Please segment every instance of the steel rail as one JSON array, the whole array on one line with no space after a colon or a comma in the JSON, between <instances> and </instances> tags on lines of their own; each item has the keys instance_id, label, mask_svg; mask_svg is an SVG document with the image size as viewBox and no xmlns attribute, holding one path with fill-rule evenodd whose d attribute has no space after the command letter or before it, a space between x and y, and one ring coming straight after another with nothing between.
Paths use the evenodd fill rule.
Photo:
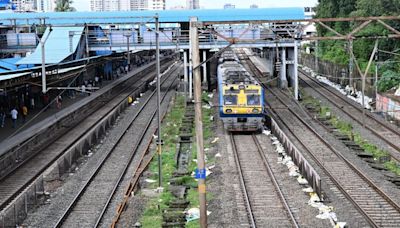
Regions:
<instances>
[{"instance_id":1,"label":"steel rail","mask_svg":"<svg viewBox=\"0 0 400 228\"><path fill-rule=\"evenodd\" d=\"M336 107L340 109L347 115L358 123L363 125L362 121L359 118L359 116L341 107L338 103L333 101L333 99L319 90L314 87L308 82L304 78L298 77L311 88L314 88L315 91L326 99ZM311 79L314 83L318 85L326 91L338 98L342 101L349 105L349 106L360 113L357 114L362 114L362 108L354 104L345 98L330 90L324 85L305 73L303 71L299 70L300 73L304 75L309 79ZM364 128L368 129L372 133L379 138L384 141L393 148L399 152L400 152L400 146L394 144L392 141L381 134L376 130L374 128L364 124ZM367 113L367 117L368 117L379 125L388 130L400 138L400 131L385 123L380 120L376 117L369 113ZM400 163L400 154L391 157Z\"/></svg>"},{"instance_id":2,"label":"steel rail","mask_svg":"<svg viewBox=\"0 0 400 228\"><path fill-rule=\"evenodd\" d=\"M46 165L41 168L37 170L31 171L36 173L30 177L29 176L29 180L25 181L25 183L20 186L18 186L14 193L10 196L9 195L0 206L1 210L7 207L8 204L14 199L27 187L35 180L48 168L55 162L64 154L68 151L68 147L67 149L62 150L59 154L49 161ZM102 118L97 119L95 123L91 126L96 126L102 122L103 118L107 117L114 109L115 108L111 108L108 112L104 114ZM70 145L73 145L79 141L82 136L83 137L86 134L92 129L90 128L89 128L81 134L81 136L72 141ZM120 94L129 90L132 89L132 86L128 86L123 89L120 93L116 94L115 95L114 97L109 100L111 101L115 98ZM126 102L126 98L132 93L129 93L116 104L115 103L114 107L118 107L121 103ZM133 87L134 88L134 92L141 87L147 82L145 81L140 83L140 84ZM12 174L9 174L1 180L0 181L1 184L7 177L11 175ZM59 137L58 138L58 139L62 137L64 135L68 134L69 130ZM31 159L32 159L40 154L41 153L36 153L35 155L30 158ZM45 150L47 147L41 150L41 151ZM28 162L27 160L22 166ZM151 77L150 75L149 78Z\"/></svg>"},{"instance_id":3,"label":"steel rail","mask_svg":"<svg viewBox=\"0 0 400 228\"><path fill-rule=\"evenodd\" d=\"M240 184L243 192L245 204L247 209L249 220L251 227L256 228L255 218L254 218L252 206L250 202L249 195L249 194L247 191L246 184L244 178L244 177L241 166L240 161L238 154L236 143L234 139L233 134L230 134L230 139L232 147L233 152L235 159L236 164L239 175Z\"/></svg>"},{"instance_id":4,"label":"steel rail","mask_svg":"<svg viewBox=\"0 0 400 228\"><path fill-rule=\"evenodd\" d=\"M280 187L277 181L266 157L261 146L259 141L255 135L253 133L252 137L258 149L258 151L261 157L270 177L277 192L282 203L286 209L286 211L294 227L299 228L299 225L295 218L295 217L292 211L289 206L281 188Z\"/></svg>"},{"instance_id":5,"label":"steel rail","mask_svg":"<svg viewBox=\"0 0 400 228\"><path fill-rule=\"evenodd\" d=\"M136 154L138 149L144 138L145 134L147 130L151 124L157 112L157 110L155 110L152 114L150 118L149 117L150 120L146 127L141 134L143 138L140 138L140 142L136 143L132 150L132 153L130 153L129 161L125 166L123 170L119 176L108 199L101 212L94 226L94 227L98 227L105 214L106 211L110 203L112 198L113 198L122 179L125 175L128 169L131 164L130 164ZM176 79L177 81L177 76L173 81L168 87L161 100L161 104L163 102L171 88L175 83ZM178 71L179 71L180 67L178 67L172 71L168 72L169 75L167 77L162 83L163 83L172 75ZM151 98L156 92L156 90L154 90L151 95Z\"/></svg>"},{"instance_id":6,"label":"steel rail","mask_svg":"<svg viewBox=\"0 0 400 228\"><path fill-rule=\"evenodd\" d=\"M346 163L348 167L354 171L365 183L373 189L390 205L397 211L400 213L400 206L395 202L382 190L369 178L346 158L332 146L304 120L290 107L284 102L280 96L276 94L273 90L270 90L270 93L276 97L287 109L294 116L327 147L339 158ZM304 144L301 139L297 136L286 122L278 115L276 115L285 126L288 130L299 142L306 150L310 154L314 160L325 172L341 191L347 199L351 201L356 208L361 212L371 225L375 227L379 227L379 226L362 206L353 198L349 192L347 192L334 175L329 171L325 167L322 162L308 146ZM276 112L271 106L271 110Z\"/></svg>"},{"instance_id":7,"label":"steel rail","mask_svg":"<svg viewBox=\"0 0 400 228\"><path fill-rule=\"evenodd\" d=\"M121 136L109 151L106 156L104 156L90 176L88 180L80 190L73 200L64 212L60 219L59 219L54 227L61 227L63 223L67 218L71 212L72 212L74 207L85 192L96 176L97 174L101 169L103 165L107 160L111 154L111 153L119 144L119 143L123 138L123 137L127 132L128 131L124 131L123 135ZM133 121L128 125L127 129L129 129L135 122L135 120L139 115L145 109L147 104L151 101L155 93L154 90L151 95L141 104L143 104L139 111L137 112L133 118ZM154 118L149 118L149 120L146 124L146 126L141 133L141 137L139 140L138 145L140 144L143 139L145 135L145 133L151 123L153 119ZM132 153L129 160L128 164L131 164L130 163L134 156L133 157L134 154ZM97 226L101 219L102 218L98 218L96 222L96 226ZM121 175L126 172L126 168L130 166L128 165L124 170L122 174ZM101 213L101 216L103 216L103 210L105 211L104 207ZM153 113L153 117L155 115L156 111ZM111 200L110 198L108 201Z\"/></svg>"}]
</instances>

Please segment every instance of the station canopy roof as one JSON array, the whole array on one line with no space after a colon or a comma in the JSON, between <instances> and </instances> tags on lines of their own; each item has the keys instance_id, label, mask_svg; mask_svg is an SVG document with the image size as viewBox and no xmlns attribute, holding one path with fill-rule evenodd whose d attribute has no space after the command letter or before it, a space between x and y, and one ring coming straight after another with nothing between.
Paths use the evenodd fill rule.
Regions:
<instances>
[{"instance_id":1,"label":"station canopy roof","mask_svg":"<svg viewBox=\"0 0 400 228\"><path fill-rule=\"evenodd\" d=\"M55 26L60 25L83 24L83 23L92 24L132 23L142 23L155 20L148 18L158 14L161 23L189 22L191 16L197 16L199 21L215 22L234 21L259 20L287 20L291 19L296 20L305 18L304 9L300 7L293 7L291 8L269 8L247 9L224 9L176 10L154 11L127 11L105 12L58 12L36 13L6 13L0 14L0 25L6 26L12 24L23 25L42 24L44 19L46 24L50 24Z\"/></svg>"},{"instance_id":2,"label":"station canopy roof","mask_svg":"<svg viewBox=\"0 0 400 228\"><path fill-rule=\"evenodd\" d=\"M47 40L45 43L45 64L51 64L60 63L69 56L74 53L79 44L84 27L53 27L51 33L49 26L43 35L42 40L48 36ZM17 64L42 64L42 51L40 43L33 53L17 62ZM72 40L69 39L71 33L72 35L73 33Z\"/></svg>"}]
</instances>

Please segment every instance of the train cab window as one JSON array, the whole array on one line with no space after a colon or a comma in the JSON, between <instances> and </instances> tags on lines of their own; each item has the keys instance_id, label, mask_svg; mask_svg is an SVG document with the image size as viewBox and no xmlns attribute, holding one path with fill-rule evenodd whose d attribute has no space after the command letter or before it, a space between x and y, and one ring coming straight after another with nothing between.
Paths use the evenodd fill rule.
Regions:
<instances>
[{"instance_id":1,"label":"train cab window","mask_svg":"<svg viewBox=\"0 0 400 228\"><path fill-rule=\"evenodd\" d=\"M237 96L235 95L224 95L224 105L237 105Z\"/></svg>"},{"instance_id":2,"label":"train cab window","mask_svg":"<svg viewBox=\"0 0 400 228\"><path fill-rule=\"evenodd\" d=\"M258 95L247 95L247 105L260 105L260 96Z\"/></svg>"}]
</instances>

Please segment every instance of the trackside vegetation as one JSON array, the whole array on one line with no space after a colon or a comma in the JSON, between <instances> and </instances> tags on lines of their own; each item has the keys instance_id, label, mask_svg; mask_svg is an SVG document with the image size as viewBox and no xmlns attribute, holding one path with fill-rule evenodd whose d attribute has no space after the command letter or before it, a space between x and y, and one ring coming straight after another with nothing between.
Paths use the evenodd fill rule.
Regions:
<instances>
[{"instance_id":1,"label":"trackside vegetation","mask_svg":"<svg viewBox=\"0 0 400 228\"><path fill-rule=\"evenodd\" d=\"M383 16L396 16L400 15L400 1L396 0L321 0L316 8L316 18L360 17ZM384 50L387 52L382 52L378 51L378 61L379 75L382 76L378 84L379 91L383 92L393 88L399 86L400 82L400 56L398 53L400 46L400 42L396 39L379 39L379 50ZM329 40L325 41L320 41L317 56L321 59L345 66L349 64L349 60L348 45L347 41L340 41ZM353 41L353 50L359 64L362 69L366 69L367 62L372 52L375 40L369 39L357 39ZM359 36L386 36L391 32L380 23L371 23L354 35ZM346 35L361 24L357 22L327 22L326 24L330 26L338 32ZM335 34L318 24L317 30L318 36L334 36ZM384 22L397 29L400 29L400 21L386 21ZM374 64L370 70L374 71L375 67Z\"/></svg>"},{"instance_id":2,"label":"trackside vegetation","mask_svg":"<svg viewBox=\"0 0 400 228\"><path fill-rule=\"evenodd\" d=\"M169 203L175 199L175 196L169 191L170 181L176 168L176 156L177 146L179 139L179 131L185 112L185 97L181 95L177 95L173 104L173 106L163 121L162 128L162 136L164 142L162 156L162 176L164 191L148 200L146 208L140 220L142 227L161 227L163 220L163 212L169 207ZM197 189L197 181L191 176L184 176L179 178L175 178L175 182L189 187L187 193L186 200L190 202L189 208L199 208L199 199ZM205 144L205 148L210 148L209 138L213 137L212 127L213 123L210 117L213 115L213 109L205 106L203 106L203 124ZM189 170L195 171L197 165L196 161L197 155L195 141L195 137L193 137L192 154L189 166ZM149 169L152 174L151 179L158 180L158 162L156 156L151 163ZM186 227L200 227L197 219L186 224ZM203 95L203 104L208 104L210 99L205 92ZM146 188L155 189L158 187L158 183L156 182L151 184ZM211 197L208 193L207 197L208 201Z\"/></svg>"},{"instance_id":3,"label":"trackside vegetation","mask_svg":"<svg viewBox=\"0 0 400 228\"><path fill-rule=\"evenodd\" d=\"M396 175L400 176L400 165L394 161L390 159L389 153L385 150L378 147L362 137L361 134L354 130L352 124L347 122L332 114L331 109L327 106L321 105L319 101L312 97L308 95L306 95L301 103L306 107L310 107L317 112L319 118L323 118L327 120L332 126L339 130L342 134L347 136L363 149L367 153L372 155L374 160L378 163L383 164L385 168Z\"/></svg>"}]
</instances>

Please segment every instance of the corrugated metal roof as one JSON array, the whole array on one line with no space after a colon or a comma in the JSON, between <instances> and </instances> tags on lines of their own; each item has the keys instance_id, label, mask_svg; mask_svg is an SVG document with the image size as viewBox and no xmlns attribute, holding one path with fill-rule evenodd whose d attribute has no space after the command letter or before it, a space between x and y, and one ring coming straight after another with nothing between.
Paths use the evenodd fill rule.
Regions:
<instances>
[{"instance_id":1,"label":"corrugated metal roof","mask_svg":"<svg viewBox=\"0 0 400 228\"><path fill-rule=\"evenodd\" d=\"M28 75L32 73L30 72L25 72L21 73L17 73L4 75L0 76L0 81L8 80L11 79L19 77L26 75Z\"/></svg>"},{"instance_id":2,"label":"corrugated metal roof","mask_svg":"<svg viewBox=\"0 0 400 228\"><path fill-rule=\"evenodd\" d=\"M2 68L8 70L15 70L17 69L16 62L18 62L21 58L19 57L15 57L17 58L12 58L0 59L0 68Z\"/></svg>"},{"instance_id":3,"label":"corrugated metal roof","mask_svg":"<svg viewBox=\"0 0 400 228\"><path fill-rule=\"evenodd\" d=\"M38 18L46 18L46 23L54 25L67 24L79 24L86 23L101 24L133 22L145 22L149 20L149 18L133 18L136 17L145 17L154 16L157 12L160 18L160 22L168 23L169 22L188 22L191 16L197 16L200 21L217 21L215 22L228 21L257 20L273 20L296 19L305 19L304 8L296 7L294 8L269 8L247 9L233 9L185 10L146 11L131 11L109 12L59 12L37 13L8 13L0 14L0 24L7 25L13 22L9 19L17 19L17 24L39 24L40 22Z\"/></svg>"},{"instance_id":4,"label":"corrugated metal roof","mask_svg":"<svg viewBox=\"0 0 400 228\"><path fill-rule=\"evenodd\" d=\"M69 56L74 53L79 43L84 27L53 27L51 33L49 28L46 29L45 33L42 38L43 39L49 37L45 43L45 60L46 64L52 64L59 63ZM41 54L42 54L40 43L33 53L17 62L17 64L41 64L42 62ZM72 39L72 50L71 47L69 35L72 30L75 34ZM50 31L50 35L48 35Z\"/></svg>"}]
</instances>

